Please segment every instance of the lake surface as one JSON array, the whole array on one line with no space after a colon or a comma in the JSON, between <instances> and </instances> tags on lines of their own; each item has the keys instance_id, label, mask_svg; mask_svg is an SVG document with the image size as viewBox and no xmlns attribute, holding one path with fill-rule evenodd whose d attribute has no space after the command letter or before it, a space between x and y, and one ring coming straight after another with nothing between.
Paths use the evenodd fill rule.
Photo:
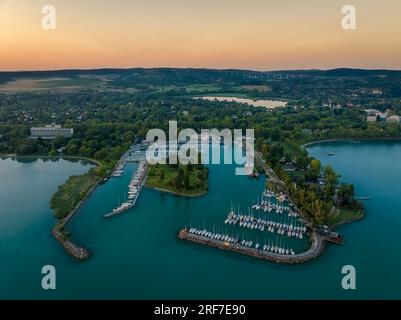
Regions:
<instances>
[{"instance_id":1,"label":"lake surface","mask_svg":"<svg viewBox=\"0 0 401 320\"><path fill-rule=\"evenodd\" d=\"M192 224L221 225L232 203L247 206L257 199L264 186L264 180L255 181L234 174L234 165L210 165L210 192L205 196L194 199L185 199L144 188L134 209L109 221L102 220L102 216L118 204L126 192L129 180L136 167L129 164L122 178L110 180L95 191L68 227L75 241L89 249L92 254L88 262L83 263L73 260L52 237L50 231L54 221L48 203L57 186L65 181L69 175L87 171L89 166L81 163L37 161L25 163L8 160L0 160L0 211L0 298L99 299L214 299L254 298L258 299L293 298L308 299L401 298L401 276L397 268L401 264L399 232L401 225L401 143L383 142L345 143L319 144L309 148L311 154L334 167L342 176L343 180L355 184L358 195L372 197L366 202L367 216L362 221L340 227L339 231L345 238L345 246L330 245L322 256L309 264L292 266L280 265L179 240L176 235L182 227ZM41 267L46 264L55 265L57 272L57 290L48 293L41 289ZM357 291L346 291L341 288L341 267L351 264L357 269ZM334 158L326 155L330 152L335 152Z\"/></svg>"},{"instance_id":2,"label":"lake surface","mask_svg":"<svg viewBox=\"0 0 401 320\"><path fill-rule=\"evenodd\" d=\"M207 96L197 98L211 101L216 101L214 100L221 101L234 102L247 104L258 107L263 107L269 109L273 109L279 107L285 107L287 104L287 102L274 100L255 100L243 98L231 97L208 96Z\"/></svg>"}]
</instances>

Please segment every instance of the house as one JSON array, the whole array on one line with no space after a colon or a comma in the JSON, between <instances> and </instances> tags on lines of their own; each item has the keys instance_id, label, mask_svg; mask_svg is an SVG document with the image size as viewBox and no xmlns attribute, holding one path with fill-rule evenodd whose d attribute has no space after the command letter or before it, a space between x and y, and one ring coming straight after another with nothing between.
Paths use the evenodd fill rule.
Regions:
<instances>
[{"instance_id":1,"label":"house","mask_svg":"<svg viewBox=\"0 0 401 320\"><path fill-rule=\"evenodd\" d=\"M288 162L283 165L283 170L289 172L293 172L297 170L297 168L292 162Z\"/></svg>"},{"instance_id":2,"label":"house","mask_svg":"<svg viewBox=\"0 0 401 320\"><path fill-rule=\"evenodd\" d=\"M389 110L388 110L385 112L380 112L379 110L373 109L365 109L364 111L366 112L368 116L367 117L367 121L370 122L376 122L377 118L378 118L381 120L386 120L389 114ZM375 118L373 121L373 117Z\"/></svg>"},{"instance_id":3,"label":"house","mask_svg":"<svg viewBox=\"0 0 401 320\"><path fill-rule=\"evenodd\" d=\"M387 119L387 123L400 123L400 116L396 115L392 115L394 116L389 116Z\"/></svg>"},{"instance_id":4,"label":"house","mask_svg":"<svg viewBox=\"0 0 401 320\"><path fill-rule=\"evenodd\" d=\"M367 116L366 121L369 122L376 122L377 120L377 116L373 115L374 116Z\"/></svg>"}]
</instances>

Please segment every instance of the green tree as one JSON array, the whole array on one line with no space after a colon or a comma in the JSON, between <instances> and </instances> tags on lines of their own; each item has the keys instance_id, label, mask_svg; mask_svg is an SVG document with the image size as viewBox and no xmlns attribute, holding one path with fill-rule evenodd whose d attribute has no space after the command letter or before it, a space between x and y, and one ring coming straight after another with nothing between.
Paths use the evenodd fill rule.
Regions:
<instances>
[{"instance_id":1,"label":"green tree","mask_svg":"<svg viewBox=\"0 0 401 320\"><path fill-rule=\"evenodd\" d=\"M190 187L190 179L188 170L185 170L184 176L183 180L184 178L184 185L186 189L189 189Z\"/></svg>"},{"instance_id":2,"label":"green tree","mask_svg":"<svg viewBox=\"0 0 401 320\"><path fill-rule=\"evenodd\" d=\"M49 156L51 157L55 157L59 154L58 153L56 149L52 149L51 151L50 149Z\"/></svg>"}]
</instances>

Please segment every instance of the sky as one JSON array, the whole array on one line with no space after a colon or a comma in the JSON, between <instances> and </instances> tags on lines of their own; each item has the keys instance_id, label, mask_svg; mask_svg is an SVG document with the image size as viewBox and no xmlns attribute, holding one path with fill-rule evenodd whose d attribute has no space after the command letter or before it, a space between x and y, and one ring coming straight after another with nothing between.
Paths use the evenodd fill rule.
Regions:
<instances>
[{"instance_id":1,"label":"sky","mask_svg":"<svg viewBox=\"0 0 401 320\"><path fill-rule=\"evenodd\" d=\"M150 0L0 0L0 71L17 70L46 70L79 68L86 69L106 67L156 67L231 68L261 70L305 69L327 69L341 67L401 69L401 0ZM343 15L340 9L347 4L355 5L356 12L356 30L344 30L341 25ZM46 30L42 29L42 6L50 4L56 8L56 30Z\"/></svg>"}]
</instances>

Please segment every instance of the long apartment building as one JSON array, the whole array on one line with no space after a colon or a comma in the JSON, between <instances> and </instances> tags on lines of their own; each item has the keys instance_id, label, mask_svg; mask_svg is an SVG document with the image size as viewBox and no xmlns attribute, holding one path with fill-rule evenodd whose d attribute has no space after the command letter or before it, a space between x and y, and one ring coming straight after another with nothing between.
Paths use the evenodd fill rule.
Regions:
<instances>
[{"instance_id":1,"label":"long apartment building","mask_svg":"<svg viewBox=\"0 0 401 320\"><path fill-rule=\"evenodd\" d=\"M61 125L48 125L44 127L32 127L30 130L32 139L33 138L45 138L50 139L54 138L58 136L69 138L74 134L74 132L72 128L62 128Z\"/></svg>"}]
</instances>

